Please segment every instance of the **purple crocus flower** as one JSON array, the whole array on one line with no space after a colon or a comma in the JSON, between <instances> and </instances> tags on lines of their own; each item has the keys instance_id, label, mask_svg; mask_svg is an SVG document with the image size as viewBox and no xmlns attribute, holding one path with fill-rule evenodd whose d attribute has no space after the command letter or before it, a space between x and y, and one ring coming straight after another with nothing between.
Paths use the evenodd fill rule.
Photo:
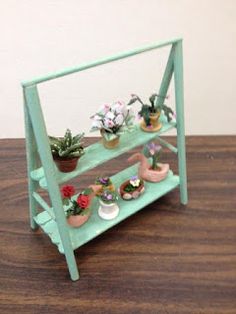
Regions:
<instances>
[{"instance_id":1,"label":"purple crocus flower","mask_svg":"<svg viewBox=\"0 0 236 314\"><path fill-rule=\"evenodd\" d=\"M106 195L106 197L108 200L112 200L112 198L113 198L111 194L107 194L109 195Z\"/></svg>"},{"instance_id":2,"label":"purple crocus flower","mask_svg":"<svg viewBox=\"0 0 236 314\"><path fill-rule=\"evenodd\" d=\"M99 178L100 183L104 184L105 185L108 183L109 179L108 177L103 177L105 178Z\"/></svg>"}]
</instances>

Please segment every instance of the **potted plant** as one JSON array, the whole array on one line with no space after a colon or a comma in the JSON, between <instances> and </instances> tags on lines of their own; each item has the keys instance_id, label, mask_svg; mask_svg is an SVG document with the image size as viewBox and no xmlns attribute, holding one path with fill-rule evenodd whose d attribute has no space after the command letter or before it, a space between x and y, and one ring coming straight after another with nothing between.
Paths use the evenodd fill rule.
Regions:
<instances>
[{"instance_id":1,"label":"potted plant","mask_svg":"<svg viewBox=\"0 0 236 314\"><path fill-rule=\"evenodd\" d=\"M126 105L122 102L118 101L110 105L104 105L96 114L91 117L92 121L92 126L91 131L95 131L99 130L102 136L103 142L104 147L110 149L117 147L119 144L119 139L120 135L126 131L130 131L133 129L133 125L134 115L130 105Z\"/></svg>"},{"instance_id":2,"label":"potted plant","mask_svg":"<svg viewBox=\"0 0 236 314\"><path fill-rule=\"evenodd\" d=\"M83 143L81 142L84 136L84 133L79 134L73 137L71 131L67 129L63 138L60 138L49 136L51 150L53 157L54 160L58 168L61 172L70 172L74 170L76 168L78 160L84 153Z\"/></svg>"},{"instance_id":3,"label":"potted plant","mask_svg":"<svg viewBox=\"0 0 236 314\"><path fill-rule=\"evenodd\" d=\"M119 192L121 196L124 200L129 200L138 198L145 190L144 186L144 182L143 180L138 178L138 176L134 176L120 185Z\"/></svg>"},{"instance_id":4,"label":"potted plant","mask_svg":"<svg viewBox=\"0 0 236 314\"><path fill-rule=\"evenodd\" d=\"M140 178L141 178L146 181L154 182L158 182L166 178L167 175L169 170L169 164L167 164L159 163L160 154L161 154L162 147L154 142L150 142L144 146L142 153L137 153L131 156L128 160L129 161L134 161L138 160L140 161L138 173ZM152 160L151 164L149 163L148 158Z\"/></svg>"},{"instance_id":5,"label":"potted plant","mask_svg":"<svg viewBox=\"0 0 236 314\"><path fill-rule=\"evenodd\" d=\"M74 227L78 227L85 223L89 218L91 213L91 211L90 207L92 199L94 195L94 191L90 188L86 189L75 198L72 197L75 195L75 190L73 186L71 185L67 185L62 187L61 191L63 203L66 207L66 215L68 224L69 224Z\"/></svg>"},{"instance_id":6,"label":"potted plant","mask_svg":"<svg viewBox=\"0 0 236 314\"><path fill-rule=\"evenodd\" d=\"M99 198L100 206L98 210L98 213L100 217L106 220L110 220L115 218L118 216L119 212L119 208L116 202L117 202L118 197L116 192L113 192L109 190L105 190L100 194Z\"/></svg>"},{"instance_id":7,"label":"potted plant","mask_svg":"<svg viewBox=\"0 0 236 314\"><path fill-rule=\"evenodd\" d=\"M115 191L115 187L110 178L107 176L104 177L100 176L101 177L97 177L95 181L95 185L100 187L100 188L96 195L100 195L105 189L108 190L112 191L113 192Z\"/></svg>"},{"instance_id":8,"label":"potted plant","mask_svg":"<svg viewBox=\"0 0 236 314\"><path fill-rule=\"evenodd\" d=\"M157 94L152 94L149 99L150 103L151 104L146 104L141 100L139 96L132 94L131 97L132 97L129 103L132 104L138 101L141 105L142 106L140 112L139 110L139 114L143 119L140 125L143 130L147 132L154 132L159 130L162 126L163 125L159 122L159 118L161 114L161 112L163 112L167 118L167 121L170 122L174 113L171 108L166 105L162 102L158 103L158 98L168 98Z\"/></svg>"}]
</instances>

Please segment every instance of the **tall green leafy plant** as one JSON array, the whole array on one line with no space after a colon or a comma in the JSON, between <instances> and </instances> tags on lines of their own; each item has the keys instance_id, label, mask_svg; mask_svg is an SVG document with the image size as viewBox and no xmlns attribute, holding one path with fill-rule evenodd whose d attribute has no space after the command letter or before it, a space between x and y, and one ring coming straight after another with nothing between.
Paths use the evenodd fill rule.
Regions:
<instances>
[{"instance_id":1,"label":"tall green leafy plant","mask_svg":"<svg viewBox=\"0 0 236 314\"><path fill-rule=\"evenodd\" d=\"M146 125L149 126L151 125L150 116L151 115L153 115L157 113L161 113L163 110L164 115L167 117L167 121L170 122L172 119L174 113L171 108L166 105L166 104L159 102L158 103L158 98L168 98L154 93L149 98L149 100L150 104L145 104L138 95L134 94L131 95L131 99L129 103L129 104L133 104L137 101L138 102L142 105L139 114L144 120Z\"/></svg>"}]
</instances>

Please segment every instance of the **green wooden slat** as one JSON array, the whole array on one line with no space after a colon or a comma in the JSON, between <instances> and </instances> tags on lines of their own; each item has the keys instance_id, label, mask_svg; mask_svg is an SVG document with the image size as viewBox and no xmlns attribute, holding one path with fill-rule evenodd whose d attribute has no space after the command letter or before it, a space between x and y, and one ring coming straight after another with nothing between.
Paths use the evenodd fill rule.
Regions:
<instances>
[{"instance_id":1,"label":"green wooden slat","mask_svg":"<svg viewBox=\"0 0 236 314\"><path fill-rule=\"evenodd\" d=\"M102 59L80 65L76 67L66 69L37 78L28 81L24 81L22 82L22 86L26 87L27 86L33 85L54 79L74 73L88 69L94 67L115 61L133 56L142 53L150 51L156 49L171 45L179 41L181 41L181 39L174 39L169 41L161 43L156 43L129 51L121 53L108 57L102 58Z\"/></svg>"},{"instance_id":2,"label":"green wooden slat","mask_svg":"<svg viewBox=\"0 0 236 314\"><path fill-rule=\"evenodd\" d=\"M158 134L161 134L175 127L176 125L175 121L167 123L166 117L162 115L160 120L163 124L162 128L159 132L153 133L143 132L138 124L133 132L127 133L121 136L120 140L120 144L117 148L108 150L104 148L101 142L98 142L90 146L85 149L85 155L81 157L78 163L77 168L73 172L67 173L63 173L57 170L55 165L56 179L59 184L66 182L79 175L95 167L128 151L151 140L155 139ZM43 168L39 168L31 173L31 178L36 180L40 180L39 183L42 188L47 189L47 182L44 173Z\"/></svg>"},{"instance_id":3,"label":"green wooden slat","mask_svg":"<svg viewBox=\"0 0 236 314\"><path fill-rule=\"evenodd\" d=\"M41 207L46 210L53 220L54 218L55 220L55 215L53 211L45 201L38 193L34 192L33 191L33 196L34 198Z\"/></svg>"},{"instance_id":4,"label":"green wooden slat","mask_svg":"<svg viewBox=\"0 0 236 314\"><path fill-rule=\"evenodd\" d=\"M160 144L165 147L168 148L168 149L176 154L178 153L178 149L174 146L163 139L161 137L157 136L157 138Z\"/></svg>"}]
</instances>

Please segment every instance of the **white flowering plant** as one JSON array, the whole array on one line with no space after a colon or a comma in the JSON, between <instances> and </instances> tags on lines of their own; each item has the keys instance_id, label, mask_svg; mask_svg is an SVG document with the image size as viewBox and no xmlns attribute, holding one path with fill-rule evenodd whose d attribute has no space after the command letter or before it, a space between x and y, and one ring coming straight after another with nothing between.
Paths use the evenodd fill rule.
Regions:
<instances>
[{"instance_id":1,"label":"white flowering plant","mask_svg":"<svg viewBox=\"0 0 236 314\"><path fill-rule=\"evenodd\" d=\"M107 141L113 140L118 137L122 134L127 131L132 131L134 127L134 120L135 116L131 107L128 103L128 105L120 101L118 101L110 105L108 104L103 105L97 113L91 117L92 121L92 127L90 131L95 131L100 130Z\"/></svg>"}]
</instances>

